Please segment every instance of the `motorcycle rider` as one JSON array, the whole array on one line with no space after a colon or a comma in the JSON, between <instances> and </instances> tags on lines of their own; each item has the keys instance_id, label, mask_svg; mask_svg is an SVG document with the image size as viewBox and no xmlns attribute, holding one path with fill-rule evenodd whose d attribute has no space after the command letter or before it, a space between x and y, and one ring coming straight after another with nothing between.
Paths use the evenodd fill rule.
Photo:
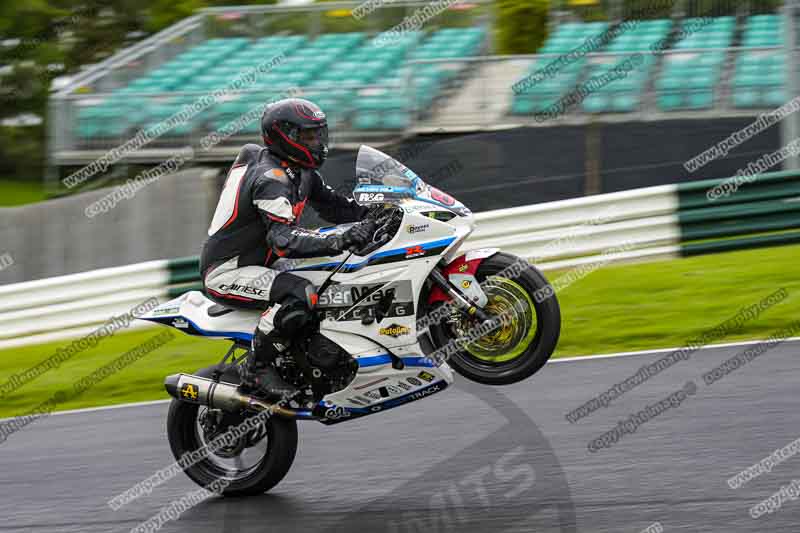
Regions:
<instances>
[{"instance_id":1,"label":"motorcycle rider","mask_svg":"<svg viewBox=\"0 0 800 533\"><path fill-rule=\"evenodd\" d=\"M361 246L370 241L375 231L374 222L365 219L368 209L328 187L319 171L328 154L328 128L325 114L317 105L305 99L287 98L268 105L261 119L261 132L265 147L248 143L240 151L229 172L216 209L201 256L201 271L206 295L218 303L234 307L264 309L252 341L252 349L245 364L239 365L243 392L286 397L297 391L281 379L273 365L274 361L310 323L317 296L310 281L288 272L280 272L269 267L279 258L301 258L335 255L353 246ZM335 224L359 222L342 233L318 233L301 228L298 224L307 201L327 221Z\"/></svg>"}]
</instances>

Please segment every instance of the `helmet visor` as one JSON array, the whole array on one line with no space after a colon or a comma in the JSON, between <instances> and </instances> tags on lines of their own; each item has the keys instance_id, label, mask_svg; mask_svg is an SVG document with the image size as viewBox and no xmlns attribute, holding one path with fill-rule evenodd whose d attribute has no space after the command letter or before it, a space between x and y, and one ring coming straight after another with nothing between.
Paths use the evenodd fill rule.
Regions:
<instances>
[{"instance_id":1,"label":"helmet visor","mask_svg":"<svg viewBox=\"0 0 800 533\"><path fill-rule=\"evenodd\" d=\"M328 127L326 125L310 128L303 128L298 131L296 141L312 150L321 150L328 146Z\"/></svg>"}]
</instances>

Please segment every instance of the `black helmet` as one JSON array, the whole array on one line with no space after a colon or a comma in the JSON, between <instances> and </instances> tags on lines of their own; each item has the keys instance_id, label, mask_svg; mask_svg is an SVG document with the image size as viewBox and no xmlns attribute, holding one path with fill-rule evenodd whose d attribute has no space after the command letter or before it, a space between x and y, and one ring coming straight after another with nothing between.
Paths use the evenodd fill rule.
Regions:
<instances>
[{"instance_id":1,"label":"black helmet","mask_svg":"<svg viewBox=\"0 0 800 533\"><path fill-rule=\"evenodd\" d=\"M317 105L305 99L288 98L269 104L266 108L261 120L261 130L264 141L269 151L285 161L309 168L319 168L325 161L328 151L328 129L326 115Z\"/></svg>"}]
</instances>

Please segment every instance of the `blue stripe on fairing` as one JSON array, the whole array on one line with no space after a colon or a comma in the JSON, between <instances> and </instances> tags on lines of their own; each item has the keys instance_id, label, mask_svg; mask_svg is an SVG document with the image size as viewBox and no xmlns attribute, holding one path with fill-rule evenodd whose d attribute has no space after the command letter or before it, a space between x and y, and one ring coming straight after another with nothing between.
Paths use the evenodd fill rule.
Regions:
<instances>
[{"instance_id":1,"label":"blue stripe on fairing","mask_svg":"<svg viewBox=\"0 0 800 533\"><path fill-rule=\"evenodd\" d=\"M201 328L191 320L184 316L180 315L173 316L159 317L158 320L179 318L185 320L194 327L196 331L200 332L202 336L213 337L220 337L236 339L247 341L252 341L253 334L241 332L217 332L205 330ZM385 364L391 364L393 358L388 354L379 354L379 355L357 358L356 359L360 367L366 367L377 366ZM427 357L410 356L412 357L401 357L405 365L411 367L435 367L434 363ZM174 328L179 330L181 328Z\"/></svg>"},{"instance_id":2,"label":"blue stripe on fairing","mask_svg":"<svg viewBox=\"0 0 800 533\"><path fill-rule=\"evenodd\" d=\"M174 316L169 316L149 318L139 318L141 319L163 324L160 320L179 318L185 320L194 327L193 328L203 336L210 337L221 337L241 340L246 341L252 341L253 335L252 333L238 332L218 332L205 330L188 318L181 315ZM182 332L181 328L178 328L169 324L164 324L170 326Z\"/></svg>"},{"instance_id":3,"label":"blue stripe on fairing","mask_svg":"<svg viewBox=\"0 0 800 533\"><path fill-rule=\"evenodd\" d=\"M360 367L367 367L392 363L392 357L388 354L381 354L379 355L356 358L357 361ZM432 367L436 366L426 357L400 357L406 366L413 367Z\"/></svg>"},{"instance_id":4,"label":"blue stripe on fairing","mask_svg":"<svg viewBox=\"0 0 800 533\"><path fill-rule=\"evenodd\" d=\"M345 272L358 270L377 259L390 256L399 255L404 255L406 252L406 246L405 248L384 251L376 254L358 263L351 263L345 264L341 271ZM442 246L447 246L455 240L455 236L418 245L423 249L425 250ZM292 271L309 270L313 270L328 267L338 267L340 263L336 262L324 263L292 269ZM408 245L411 246L418 246L416 245Z\"/></svg>"}]
</instances>

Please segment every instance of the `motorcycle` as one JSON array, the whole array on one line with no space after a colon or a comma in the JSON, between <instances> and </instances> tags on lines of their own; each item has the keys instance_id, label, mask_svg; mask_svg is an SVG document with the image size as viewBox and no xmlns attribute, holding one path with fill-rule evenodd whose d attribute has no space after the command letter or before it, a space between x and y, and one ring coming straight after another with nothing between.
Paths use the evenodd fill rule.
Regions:
<instances>
[{"instance_id":1,"label":"motorcycle","mask_svg":"<svg viewBox=\"0 0 800 533\"><path fill-rule=\"evenodd\" d=\"M261 312L227 307L212 302L200 291L190 291L139 318L177 328L187 334L234 342L221 362L192 374L175 374L165 378L165 388L173 398L168 412L167 435L173 454L191 479L203 486L225 478L225 495L250 495L266 492L280 482L292 465L298 444L297 421L313 420L330 425L373 415L435 395L454 383L454 371L468 379L488 385L512 384L530 377L544 365L556 347L560 331L560 308L544 275L526 261L492 248L458 252L476 225L473 212L450 195L430 185L402 163L371 147L362 146L357 156L354 201L367 207L377 229L370 243L335 256L296 260L280 259L273 267L309 279L317 289L313 326L302 339L291 341L287 354L274 362L284 380L299 389L293 396L273 402L239 392L237 367L247 356ZM322 233L345 230L346 226L316 230Z\"/></svg>"}]
</instances>

